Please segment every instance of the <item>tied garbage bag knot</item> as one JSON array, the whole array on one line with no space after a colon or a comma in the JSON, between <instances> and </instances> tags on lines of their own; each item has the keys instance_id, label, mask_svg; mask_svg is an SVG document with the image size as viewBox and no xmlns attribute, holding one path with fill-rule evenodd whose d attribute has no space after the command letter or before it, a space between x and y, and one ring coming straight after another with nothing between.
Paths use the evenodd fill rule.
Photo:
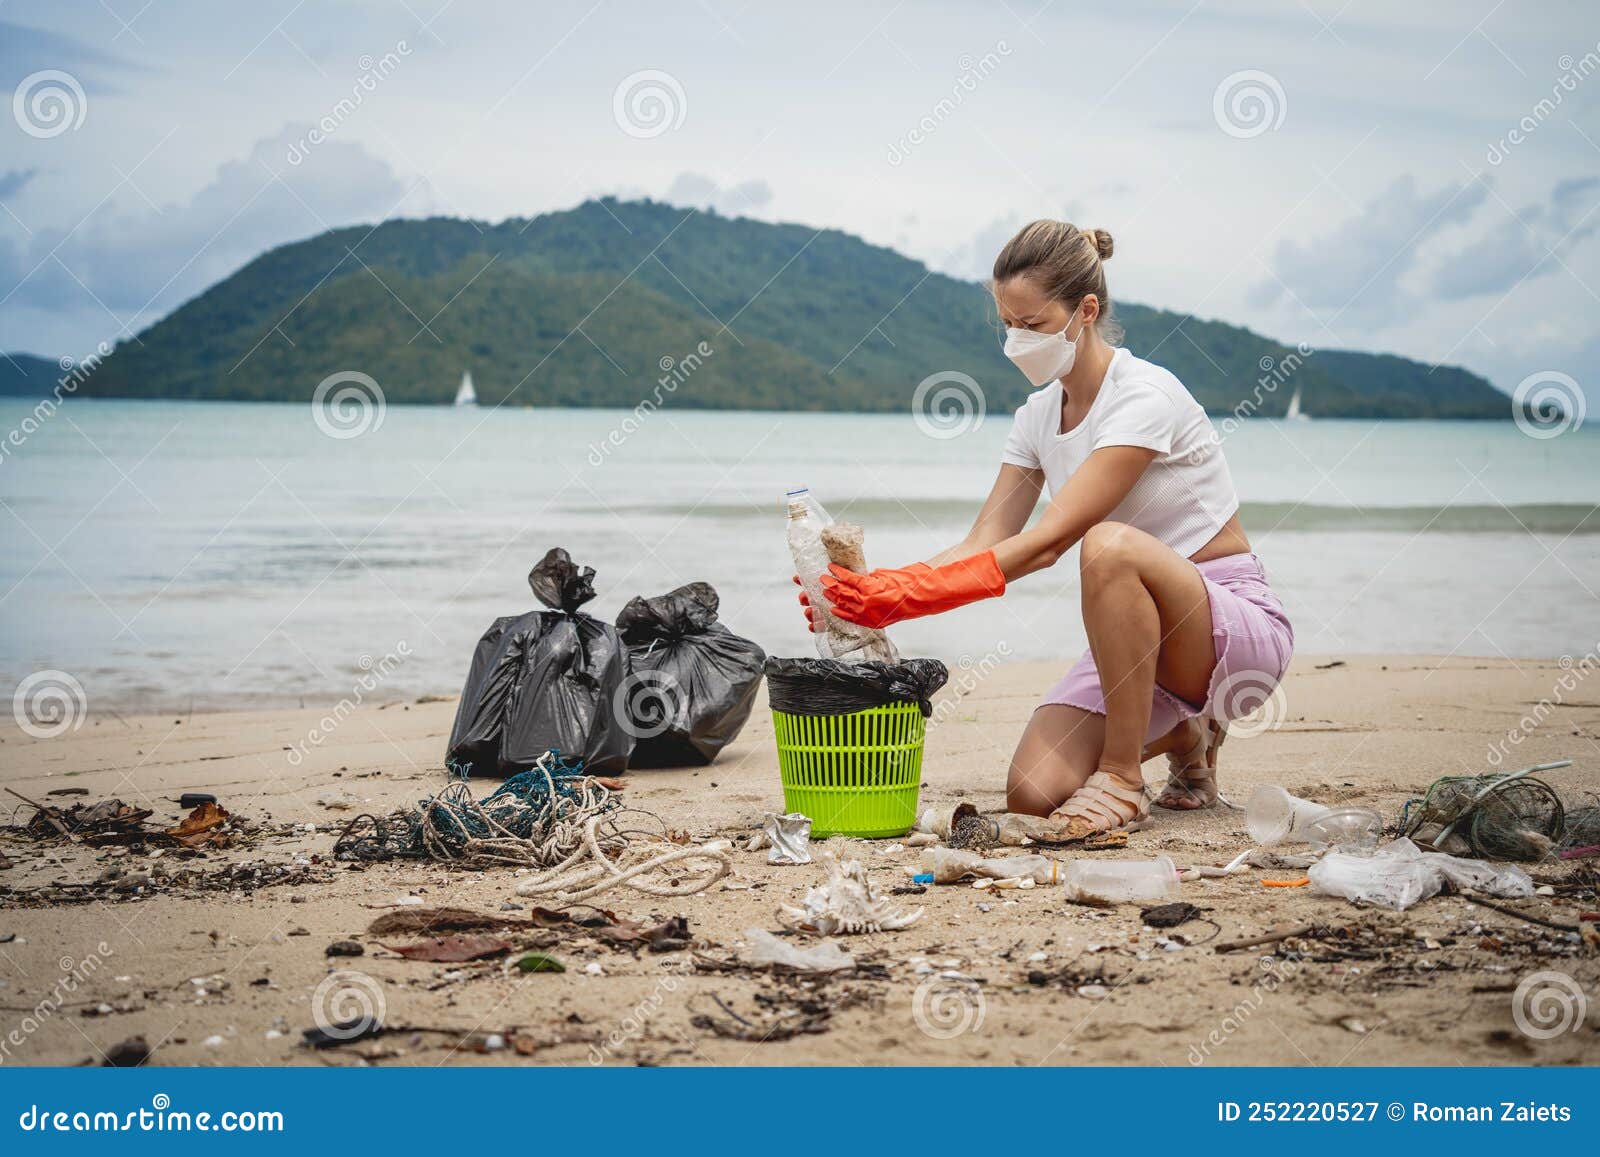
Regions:
<instances>
[{"instance_id":1,"label":"tied garbage bag knot","mask_svg":"<svg viewBox=\"0 0 1600 1157\"><path fill-rule=\"evenodd\" d=\"M596 572L592 567L579 567L565 549L557 547L549 550L541 561L530 570L528 577L529 585L535 597L547 607L574 615L580 606L592 600L596 594L593 583Z\"/></svg>"},{"instance_id":2,"label":"tied garbage bag knot","mask_svg":"<svg viewBox=\"0 0 1600 1157\"><path fill-rule=\"evenodd\" d=\"M651 598L635 595L617 616L616 624L625 642L631 647L647 646L659 642L670 642L707 631L716 624L720 600L714 588L706 582L691 582L662 595Z\"/></svg>"}]
</instances>

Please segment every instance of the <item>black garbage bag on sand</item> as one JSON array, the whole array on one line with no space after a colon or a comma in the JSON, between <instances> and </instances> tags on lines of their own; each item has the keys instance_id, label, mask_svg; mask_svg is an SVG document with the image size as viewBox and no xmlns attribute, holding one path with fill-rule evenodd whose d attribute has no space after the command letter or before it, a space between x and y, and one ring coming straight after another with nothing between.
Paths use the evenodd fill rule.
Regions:
<instances>
[{"instance_id":1,"label":"black garbage bag on sand","mask_svg":"<svg viewBox=\"0 0 1600 1157\"><path fill-rule=\"evenodd\" d=\"M538 600L550 609L497 619L481 637L473 658L446 753L446 765L465 774L505 777L528 768L547 750L556 749L567 759L581 759L589 774L613 774L625 770L634 738L617 712L626 674L626 650L613 626L577 609L594 597L593 568L578 567L563 548L553 548L529 573L529 584Z\"/></svg>"},{"instance_id":2,"label":"black garbage bag on sand","mask_svg":"<svg viewBox=\"0 0 1600 1157\"><path fill-rule=\"evenodd\" d=\"M636 741L630 767L664 767L708 764L738 735L753 709L766 657L760 645L737 635L717 620L719 596L709 584L696 581L654 598L634 597L615 619L629 656L627 707Z\"/></svg>"},{"instance_id":3,"label":"black garbage bag on sand","mask_svg":"<svg viewBox=\"0 0 1600 1157\"><path fill-rule=\"evenodd\" d=\"M771 708L790 714L817 716L839 715L897 702L916 702L925 717L932 713L931 697L948 681L948 668L936 659L911 659L892 664L881 662L846 663L836 659L768 658L765 667Z\"/></svg>"}]
</instances>

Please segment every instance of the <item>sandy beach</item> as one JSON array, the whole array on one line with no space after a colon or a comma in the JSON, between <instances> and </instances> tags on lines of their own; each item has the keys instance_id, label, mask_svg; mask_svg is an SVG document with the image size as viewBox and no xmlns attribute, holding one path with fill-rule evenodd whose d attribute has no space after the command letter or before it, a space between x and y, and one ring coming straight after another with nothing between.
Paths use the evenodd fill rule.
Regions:
<instances>
[{"instance_id":1,"label":"sandy beach","mask_svg":"<svg viewBox=\"0 0 1600 1157\"><path fill-rule=\"evenodd\" d=\"M330 860L335 831L358 811L386 812L445 786L441 762L454 701L367 705L340 724L296 766L287 755L321 720L321 709L153 717L91 716L78 730L40 741L7 724L0 750L6 787L57 806L112 797L153 810L150 827L177 822L181 792L208 792L259 832L243 844L182 861L210 878L229 865L301 865L295 883L157 890L146 895L83 888L84 902L41 901L36 889L150 870L149 853L33 839L10 829L0 837L0 1017L5 1065L98 1063L117 1042L143 1035L157 1064L1041 1064L1538 1065L1600 1063L1600 957L1569 935L1453 897L1435 897L1402 914L1261 883L1296 873L1259 871L1181 886L1207 918L1165 932L1143 927L1136 904L1103 910L1066 903L1057 888L993 892L956 884L896 898L927 913L909 930L838 938L859 963L855 974L805 982L707 965L742 958L745 928L779 929L774 912L823 878L821 866L769 866L764 852L736 850L734 874L701 894L668 900L617 889L595 903L646 925L685 916L694 947L658 953L604 942L583 926L519 927L504 935L563 961L565 973L509 974L502 961L441 965L400 958L366 930L403 895L524 922L532 902L514 895L515 870L465 871L427 864L347 865ZM1282 726L1223 748L1221 785L1235 802L1272 783L1322 803L1366 803L1390 818L1439 775L1475 773L1564 673L1555 661L1326 656L1297 658L1287 682ZM1018 662L946 691L927 741L922 802L999 810L1010 747L1056 666ZM740 739L710 768L629 773L625 800L700 838L748 836L782 801L765 696ZM1507 767L1566 757L1576 764L1550 778L1569 801L1600 788L1600 696L1579 687L1508 750ZM1239 811L1156 812L1154 825L1104 857L1170 855L1181 865L1222 865L1248 846ZM339 969L355 971L395 1032L320 1052L301 1046L319 984ZM1513 991L1527 974L1564 972L1587 994L1587 1021L1545 1040L1521 1031L1513 1017ZM1576 864L1531 869L1554 892L1505 905L1568 928L1595 907L1592 868ZM842 839L827 848L862 860L882 890L903 884L917 851ZM1298 924L1320 931L1285 946L1218 953L1215 945ZM807 1024L789 1039L736 1040L705 1025ZM341 939L360 942L361 956L325 955ZM932 992L941 972L968 978ZM481 1052L492 1033L515 1046ZM8 796L22 822L33 809Z\"/></svg>"}]
</instances>

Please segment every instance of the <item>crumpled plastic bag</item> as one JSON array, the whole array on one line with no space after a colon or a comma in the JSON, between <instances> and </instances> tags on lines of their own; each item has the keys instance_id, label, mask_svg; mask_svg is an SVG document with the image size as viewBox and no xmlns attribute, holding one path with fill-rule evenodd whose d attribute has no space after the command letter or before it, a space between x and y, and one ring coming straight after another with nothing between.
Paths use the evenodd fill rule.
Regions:
<instances>
[{"instance_id":1,"label":"crumpled plastic bag","mask_svg":"<svg viewBox=\"0 0 1600 1157\"><path fill-rule=\"evenodd\" d=\"M811 864L810 843L812 820L801 812L782 814L769 813L764 817L763 830L768 847L768 863L775 865Z\"/></svg>"},{"instance_id":2,"label":"crumpled plastic bag","mask_svg":"<svg viewBox=\"0 0 1600 1157\"><path fill-rule=\"evenodd\" d=\"M824 940L808 948L801 948L757 927L750 927L744 932L751 949L745 960L752 964L779 965L810 972L828 972L852 969L856 966L853 957L832 940Z\"/></svg>"},{"instance_id":3,"label":"crumpled plastic bag","mask_svg":"<svg viewBox=\"0 0 1600 1157\"><path fill-rule=\"evenodd\" d=\"M1534 895L1534 883L1524 870L1511 865L1498 866L1479 860L1465 859L1437 852L1425 852L1409 839L1400 838L1367 855L1338 852L1329 853L1309 869L1310 887L1315 892L1383 906L1401 911L1440 892L1447 882L1455 889L1476 891L1499 897L1524 897Z\"/></svg>"},{"instance_id":4,"label":"crumpled plastic bag","mask_svg":"<svg viewBox=\"0 0 1600 1157\"><path fill-rule=\"evenodd\" d=\"M855 663L826 659L768 657L765 665L770 707L788 714L817 716L845 714L898 702L917 702L924 717L932 714L931 698L948 680L947 665L936 659L911 659L892 664L875 661Z\"/></svg>"}]
</instances>

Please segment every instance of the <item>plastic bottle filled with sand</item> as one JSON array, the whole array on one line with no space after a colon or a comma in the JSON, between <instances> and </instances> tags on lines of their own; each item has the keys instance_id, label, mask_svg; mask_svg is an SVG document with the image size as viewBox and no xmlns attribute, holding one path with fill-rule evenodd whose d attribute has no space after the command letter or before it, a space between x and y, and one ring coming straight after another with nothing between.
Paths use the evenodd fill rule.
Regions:
<instances>
[{"instance_id":1,"label":"plastic bottle filled with sand","mask_svg":"<svg viewBox=\"0 0 1600 1157\"><path fill-rule=\"evenodd\" d=\"M858 525L834 522L806 488L788 491L788 543L797 574L811 604L813 621L826 629L812 633L819 657L850 662L880 661L894 663L900 657L884 631L855 625L832 615L820 581L830 562L859 573L865 573L864 533Z\"/></svg>"}]
</instances>

